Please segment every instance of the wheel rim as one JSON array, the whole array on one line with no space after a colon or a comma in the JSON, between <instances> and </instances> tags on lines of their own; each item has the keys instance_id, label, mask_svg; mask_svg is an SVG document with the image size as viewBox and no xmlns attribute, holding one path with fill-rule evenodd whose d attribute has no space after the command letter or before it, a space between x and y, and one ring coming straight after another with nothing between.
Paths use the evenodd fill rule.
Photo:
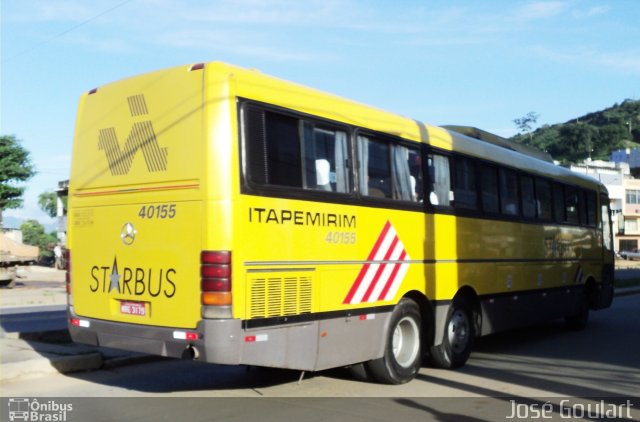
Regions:
<instances>
[{"instance_id":1,"label":"wheel rim","mask_svg":"<svg viewBox=\"0 0 640 422\"><path fill-rule=\"evenodd\" d=\"M401 367L408 368L414 363L419 352L420 344L420 338L418 325L414 319L409 317L405 317L400 320L396 326L393 334L392 347L393 353L396 361Z\"/></svg>"},{"instance_id":2,"label":"wheel rim","mask_svg":"<svg viewBox=\"0 0 640 422\"><path fill-rule=\"evenodd\" d=\"M458 309L452 315L448 325L448 341L454 353L460 353L466 349L469 341L469 334L470 328L469 319L466 313L462 310Z\"/></svg>"}]
</instances>

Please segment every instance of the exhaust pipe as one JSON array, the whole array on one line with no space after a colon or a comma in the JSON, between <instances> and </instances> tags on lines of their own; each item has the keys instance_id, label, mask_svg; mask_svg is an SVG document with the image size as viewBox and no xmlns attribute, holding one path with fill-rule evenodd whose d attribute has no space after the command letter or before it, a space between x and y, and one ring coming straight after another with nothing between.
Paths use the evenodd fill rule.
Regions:
<instances>
[{"instance_id":1,"label":"exhaust pipe","mask_svg":"<svg viewBox=\"0 0 640 422\"><path fill-rule=\"evenodd\" d=\"M187 360L195 360L199 359L199 353L198 349L191 345L189 345L183 352L181 358Z\"/></svg>"}]
</instances>

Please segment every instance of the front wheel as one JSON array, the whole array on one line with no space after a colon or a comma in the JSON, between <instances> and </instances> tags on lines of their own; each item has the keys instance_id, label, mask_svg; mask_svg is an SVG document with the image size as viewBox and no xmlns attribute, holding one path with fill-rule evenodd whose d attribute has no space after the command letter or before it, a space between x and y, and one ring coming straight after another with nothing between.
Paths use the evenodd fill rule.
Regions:
<instances>
[{"instance_id":1,"label":"front wheel","mask_svg":"<svg viewBox=\"0 0 640 422\"><path fill-rule=\"evenodd\" d=\"M383 357L367 362L368 371L377 381L388 384L403 384L413 379L420 369L422 360L421 343L421 334L422 320L419 306L413 300L405 298L398 303L392 314L385 344L385 352Z\"/></svg>"},{"instance_id":2,"label":"front wheel","mask_svg":"<svg viewBox=\"0 0 640 422\"><path fill-rule=\"evenodd\" d=\"M432 363L437 367L447 369L452 369L464 366L470 355L475 335L475 327L473 323L473 313L468 301L462 298L458 298L453 301L449 310L447 317L443 339L440 345L431 347L430 356Z\"/></svg>"},{"instance_id":3,"label":"front wheel","mask_svg":"<svg viewBox=\"0 0 640 422\"><path fill-rule=\"evenodd\" d=\"M590 308L590 304L589 295L584 291L581 295L579 304L575 313L574 314L565 316L565 323L567 327L571 330L577 331L581 330L585 328L588 322L589 312Z\"/></svg>"}]
</instances>

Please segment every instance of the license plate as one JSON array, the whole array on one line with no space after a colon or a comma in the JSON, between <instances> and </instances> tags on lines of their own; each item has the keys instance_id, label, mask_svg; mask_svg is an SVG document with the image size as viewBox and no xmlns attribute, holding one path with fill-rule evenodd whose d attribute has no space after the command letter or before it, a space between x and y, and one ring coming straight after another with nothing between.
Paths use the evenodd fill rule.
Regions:
<instances>
[{"instance_id":1,"label":"license plate","mask_svg":"<svg viewBox=\"0 0 640 422\"><path fill-rule=\"evenodd\" d=\"M146 316L146 308L144 302L120 301L120 310L122 314L131 315L142 316Z\"/></svg>"}]
</instances>

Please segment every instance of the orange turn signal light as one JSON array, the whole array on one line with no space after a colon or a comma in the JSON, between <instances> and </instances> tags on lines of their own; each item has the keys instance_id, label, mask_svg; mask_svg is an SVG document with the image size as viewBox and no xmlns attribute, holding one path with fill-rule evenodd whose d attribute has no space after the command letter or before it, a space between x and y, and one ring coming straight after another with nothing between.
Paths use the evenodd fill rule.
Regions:
<instances>
[{"instance_id":1,"label":"orange turn signal light","mask_svg":"<svg viewBox=\"0 0 640 422\"><path fill-rule=\"evenodd\" d=\"M227 306L232 304L232 297L231 292L203 292L201 295L201 301L202 305L215 306Z\"/></svg>"}]
</instances>

